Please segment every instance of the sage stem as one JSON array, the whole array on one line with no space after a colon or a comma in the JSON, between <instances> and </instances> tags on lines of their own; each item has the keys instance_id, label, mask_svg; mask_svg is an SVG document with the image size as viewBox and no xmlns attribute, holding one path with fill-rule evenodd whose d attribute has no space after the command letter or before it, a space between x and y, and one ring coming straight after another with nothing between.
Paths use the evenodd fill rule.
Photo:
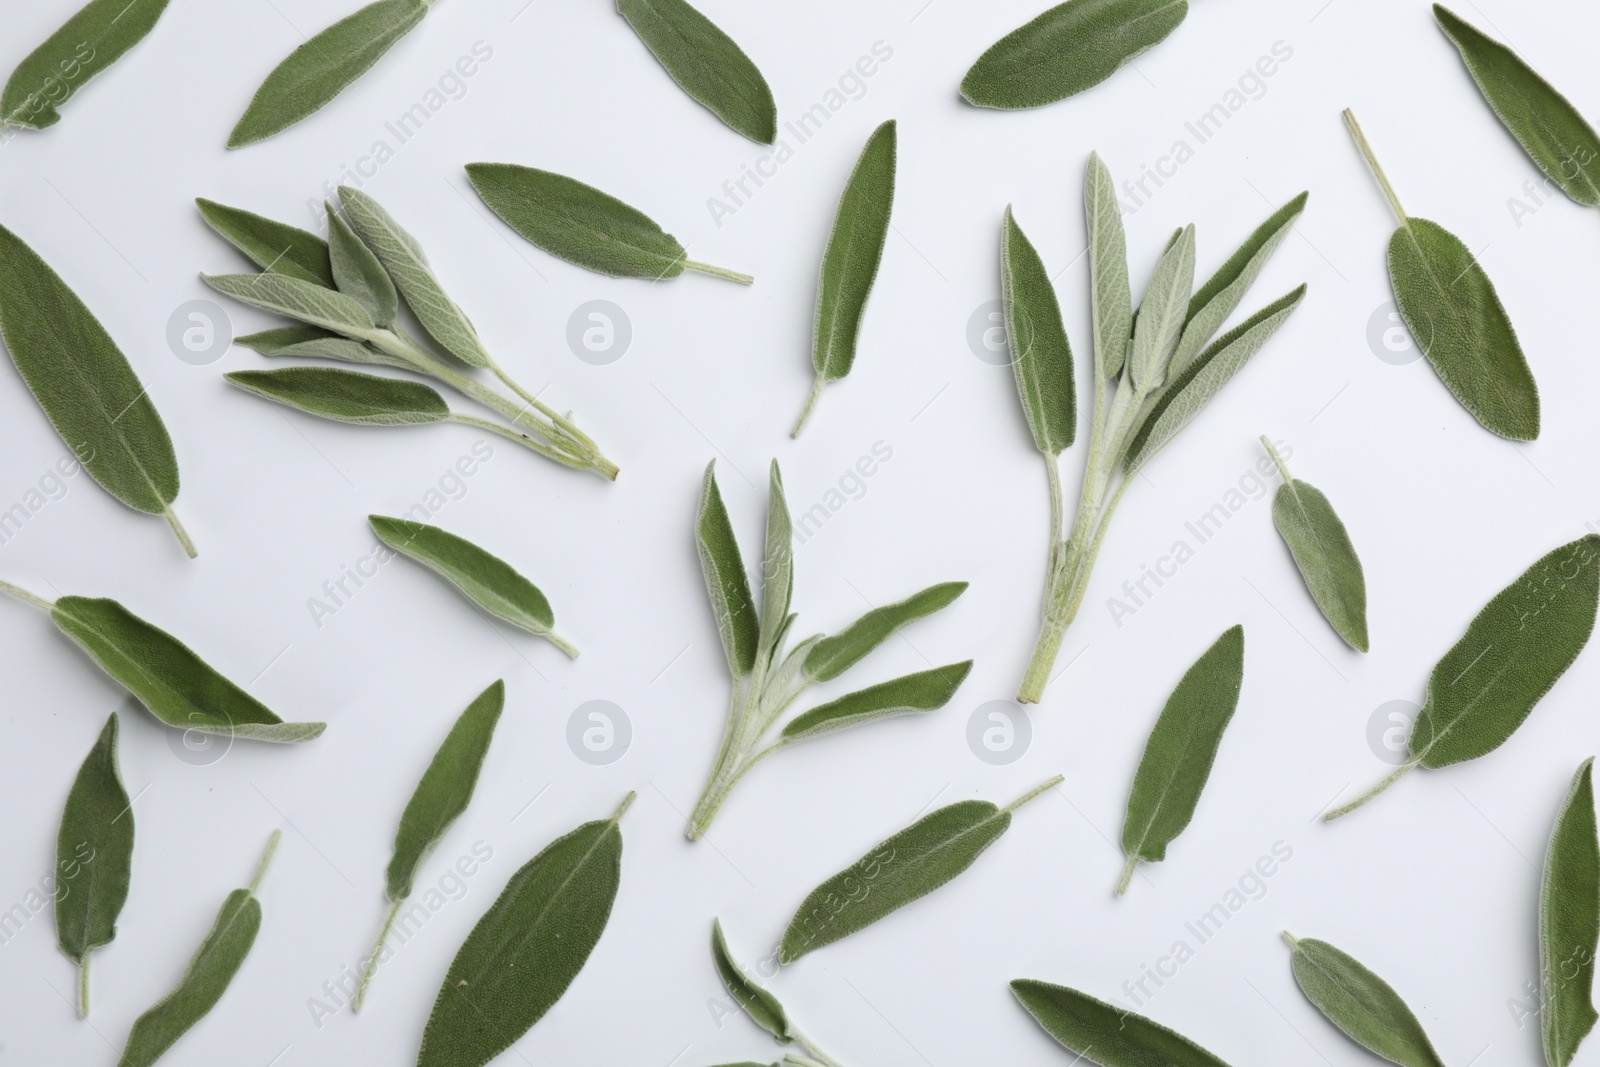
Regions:
<instances>
[{"instance_id":1,"label":"sage stem","mask_svg":"<svg viewBox=\"0 0 1600 1067\"><path fill-rule=\"evenodd\" d=\"M1330 822L1349 814L1363 806L1385 791L1402 777L1421 763L1420 758L1413 758L1399 767L1374 787L1351 802L1327 813L1323 821Z\"/></svg>"}]
</instances>

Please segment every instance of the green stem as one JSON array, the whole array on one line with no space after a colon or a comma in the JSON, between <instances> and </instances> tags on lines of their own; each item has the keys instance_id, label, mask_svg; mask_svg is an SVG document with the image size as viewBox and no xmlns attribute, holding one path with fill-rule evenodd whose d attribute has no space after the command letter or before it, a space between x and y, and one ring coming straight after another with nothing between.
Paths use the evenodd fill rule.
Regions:
<instances>
[{"instance_id":1,"label":"green stem","mask_svg":"<svg viewBox=\"0 0 1600 1067\"><path fill-rule=\"evenodd\" d=\"M1292 481L1292 477L1283 459L1274 445L1266 435L1261 435L1260 440L1277 469L1284 484L1289 485Z\"/></svg>"},{"instance_id":2,"label":"green stem","mask_svg":"<svg viewBox=\"0 0 1600 1067\"><path fill-rule=\"evenodd\" d=\"M496 362L491 359L489 365L492 372L524 402L546 416L562 434L591 451L597 450L597 444L568 419L540 400L517 382Z\"/></svg>"},{"instance_id":3,"label":"green stem","mask_svg":"<svg viewBox=\"0 0 1600 1067\"><path fill-rule=\"evenodd\" d=\"M163 515L189 558L193 559L197 557L197 552L193 543L177 516L170 506L163 506Z\"/></svg>"},{"instance_id":4,"label":"green stem","mask_svg":"<svg viewBox=\"0 0 1600 1067\"><path fill-rule=\"evenodd\" d=\"M636 791L630 791L624 798L615 811L611 818L610 822L619 822L635 801L637 796Z\"/></svg>"},{"instance_id":5,"label":"green stem","mask_svg":"<svg viewBox=\"0 0 1600 1067\"><path fill-rule=\"evenodd\" d=\"M742 697L744 687L739 680L735 678L722 740L710 775L684 832L690 841L696 841L705 834L726 796L723 781L727 774L736 738L742 733L744 703Z\"/></svg>"},{"instance_id":6,"label":"green stem","mask_svg":"<svg viewBox=\"0 0 1600 1067\"><path fill-rule=\"evenodd\" d=\"M485 419L452 412L448 417L448 421L471 426L496 434L522 445L538 454L562 464L577 469L587 469L588 465L580 459L571 456L531 437Z\"/></svg>"},{"instance_id":7,"label":"green stem","mask_svg":"<svg viewBox=\"0 0 1600 1067\"><path fill-rule=\"evenodd\" d=\"M810 1058L823 1067L842 1067L842 1065L822 1051L814 1042L792 1025L790 1025L788 1031L790 1038L804 1050Z\"/></svg>"},{"instance_id":8,"label":"green stem","mask_svg":"<svg viewBox=\"0 0 1600 1067\"><path fill-rule=\"evenodd\" d=\"M364 963L357 990L352 1002L353 1011L359 1014L363 1005L368 985L378 966L379 957L386 943L387 938L404 899L393 902L385 917L372 952Z\"/></svg>"},{"instance_id":9,"label":"green stem","mask_svg":"<svg viewBox=\"0 0 1600 1067\"><path fill-rule=\"evenodd\" d=\"M824 377L819 373L816 377L810 394L802 410L791 431L791 439L797 438L811 414L820 396L825 384Z\"/></svg>"},{"instance_id":10,"label":"green stem","mask_svg":"<svg viewBox=\"0 0 1600 1067\"><path fill-rule=\"evenodd\" d=\"M724 279L745 285L753 285L754 278L750 275L690 260L683 260L683 269L707 275Z\"/></svg>"},{"instance_id":11,"label":"green stem","mask_svg":"<svg viewBox=\"0 0 1600 1067\"><path fill-rule=\"evenodd\" d=\"M579 651L575 646L552 631L545 631L541 636L554 645L569 657L569 659L576 660L580 655Z\"/></svg>"},{"instance_id":12,"label":"green stem","mask_svg":"<svg viewBox=\"0 0 1600 1067\"><path fill-rule=\"evenodd\" d=\"M78 977L78 1007L81 1017L87 1018L89 1014L89 956L86 952L79 962Z\"/></svg>"},{"instance_id":13,"label":"green stem","mask_svg":"<svg viewBox=\"0 0 1600 1067\"><path fill-rule=\"evenodd\" d=\"M253 877L248 886L248 890L253 896L258 889L265 875L281 839L282 835L281 829L275 829L271 836Z\"/></svg>"},{"instance_id":14,"label":"green stem","mask_svg":"<svg viewBox=\"0 0 1600 1067\"><path fill-rule=\"evenodd\" d=\"M21 601L46 612L50 612L54 605L50 602L8 582L0 580L0 592L11 596Z\"/></svg>"},{"instance_id":15,"label":"green stem","mask_svg":"<svg viewBox=\"0 0 1600 1067\"><path fill-rule=\"evenodd\" d=\"M1123 870L1114 892L1114 896L1121 897L1129 887L1139 861L1138 856L1129 856Z\"/></svg>"},{"instance_id":16,"label":"green stem","mask_svg":"<svg viewBox=\"0 0 1600 1067\"><path fill-rule=\"evenodd\" d=\"M1064 775L1057 774L1050 779L1031 790L1001 810L1006 813L1013 812L1064 781Z\"/></svg>"},{"instance_id":17,"label":"green stem","mask_svg":"<svg viewBox=\"0 0 1600 1067\"><path fill-rule=\"evenodd\" d=\"M1409 227L1409 218L1402 207L1394 190L1377 160L1351 109L1347 109L1342 112L1343 119L1363 158L1376 179L1390 206L1400 223Z\"/></svg>"},{"instance_id":18,"label":"green stem","mask_svg":"<svg viewBox=\"0 0 1600 1067\"><path fill-rule=\"evenodd\" d=\"M1421 760L1415 758L1403 764L1374 787L1351 802L1324 815L1324 821L1330 822L1349 814L1363 806L1386 790L1412 769L1420 765Z\"/></svg>"},{"instance_id":19,"label":"green stem","mask_svg":"<svg viewBox=\"0 0 1600 1067\"><path fill-rule=\"evenodd\" d=\"M1287 931L1282 931L1280 935L1285 942L1292 950L1298 947L1299 940Z\"/></svg>"}]
</instances>

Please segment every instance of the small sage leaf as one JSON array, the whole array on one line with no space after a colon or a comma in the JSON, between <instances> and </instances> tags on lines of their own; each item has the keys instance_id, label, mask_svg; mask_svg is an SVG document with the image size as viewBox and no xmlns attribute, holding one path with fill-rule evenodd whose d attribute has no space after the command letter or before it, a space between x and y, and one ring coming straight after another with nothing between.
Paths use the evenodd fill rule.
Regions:
<instances>
[{"instance_id":1,"label":"small sage leaf","mask_svg":"<svg viewBox=\"0 0 1600 1067\"><path fill-rule=\"evenodd\" d=\"M961 95L973 105L1001 109L1037 108L1069 97L1103 82L1125 64L1165 39L1187 17L1188 0L1066 0L996 42L980 56L961 81Z\"/></svg>"},{"instance_id":2,"label":"small sage leaf","mask_svg":"<svg viewBox=\"0 0 1600 1067\"><path fill-rule=\"evenodd\" d=\"M180 489L179 469L171 440L156 407L122 351L88 307L40 256L14 233L0 225L0 334L20 375L62 439L93 478L114 497L137 511L164 516L188 555L194 557L195 549L171 507Z\"/></svg>"},{"instance_id":3,"label":"small sage leaf","mask_svg":"<svg viewBox=\"0 0 1600 1067\"><path fill-rule=\"evenodd\" d=\"M1264 436L1260 440L1278 468L1283 483L1276 492L1273 503L1273 520L1316 604L1337 633L1354 649L1365 653L1370 648L1366 615L1366 591L1363 569L1344 525L1323 493L1308 483L1292 478L1285 463L1269 439Z\"/></svg>"},{"instance_id":4,"label":"small sage leaf","mask_svg":"<svg viewBox=\"0 0 1600 1067\"><path fill-rule=\"evenodd\" d=\"M1580 766L1559 812L1546 855L1540 895L1539 919L1542 1007L1540 1014L1544 1050L1548 1067L1566 1067L1599 1018L1592 1002L1596 951L1600 943L1600 838L1597 833L1591 757Z\"/></svg>"},{"instance_id":5,"label":"small sage leaf","mask_svg":"<svg viewBox=\"0 0 1600 1067\"><path fill-rule=\"evenodd\" d=\"M250 886L232 891L223 903L209 931L174 990L135 1021L117 1067L150 1067L217 1004L246 958L256 938L263 914L256 894L281 837L281 831L274 830Z\"/></svg>"},{"instance_id":6,"label":"small sage leaf","mask_svg":"<svg viewBox=\"0 0 1600 1067\"><path fill-rule=\"evenodd\" d=\"M553 632L554 614L544 593L507 563L465 539L436 527L405 519L371 515L368 519L379 540L396 552L415 560L443 577L488 613L549 641L572 658L577 658L577 649Z\"/></svg>"},{"instance_id":7,"label":"small sage leaf","mask_svg":"<svg viewBox=\"0 0 1600 1067\"><path fill-rule=\"evenodd\" d=\"M896 177L897 131L895 120L887 120L869 136L842 193L822 261L814 326L813 361L816 378L812 392L790 436L799 435L825 383L845 378L853 367L863 314L880 265L891 222Z\"/></svg>"},{"instance_id":8,"label":"small sage leaf","mask_svg":"<svg viewBox=\"0 0 1600 1067\"><path fill-rule=\"evenodd\" d=\"M78 1004L81 1016L89 1013L89 953L94 949L108 944L116 937L116 922L129 892L134 832L131 804L120 774L117 757L118 717L112 712L80 768L69 792L57 839L57 878L67 884L59 885L55 894L55 914L59 948L79 967Z\"/></svg>"},{"instance_id":9,"label":"small sage leaf","mask_svg":"<svg viewBox=\"0 0 1600 1067\"><path fill-rule=\"evenodd\" d=\"M329 233L330 264L339 291L361 303L378 326L386 327L393 324L398 308L398 293L392 280L376 256L361 240L330 203L326 205Z\"/></svg>"},{"instance_id":10,"label":"small sage leaf","mask_svg":"<svg viewBox=\"0 0 1600 1067\"><path fill-rule=\"evenodd\" d=\"M1106 1003L1070 988L1030 979L1014 979L1010 984L1014 996L1048 1034L1070 1051L1105 1067L1229 1067L1220 1059L1183 1036L1121 1006Z\"/></svg>"},{"instance_id":11,"label":"small sage leaf","mask_svg":"<svg viewBox=\"0 0 1600 1067\"><path fill-rule=\"evenodd\" d=\"M754 668L760 636L758 614L735 536L715 478L713 461L705 471L696 527L696 538L702 571L719 633L731 672L737 679L749 675Z\"/></svg>"},{"instance_id":12,"label":"small sage leaf","mask_svg":"<svg viewBox=\"0 0 1600 1067\"><path fill-rule=\"evenodd\" d=\"M1073 443L1076 433L1076 393L1072 354L1053 285L1045 265L1007 207L1004 215L1001 258L1002 298L1011 361L1023 407L1037 448L1048 457L1058 455Z\"/></svg>"},{"instance_id":13,"label":"small sage leaf","mask_svg":"<svg viewBox=\"0 0 1600 1067\"><path fill-rule=\"evenodd\" d=\"M472 930L447 971L425 1028L418 1056L417 1067L482 1067L516 1042L553 1007L579 973L605 929L619 885L623 842L618 822L634 798L631 792L611 818L588 822L550 844L512 876L505 889Z\"/></svg>"},{"instance_id":14,"label":"small sage leaf","mask_svg":"<svg viewBox=\"0 0 1600 1067\"><path fill-rule=\"evenodd\" d=\"M347 295L288 275L261 272L257 274L201 275L202 280L210 287L251 306L295 318L306 324L346 335L362 336L376 329L371 315L361 303Z\"/></svg>"},{"instance_id":15,"label":"small sage leaf","mask_svg":"<svg viewBox=\"0 0 1600 1067\"><path fill-rule=\"evenodd\" d=\"M265 271L286 275L331 289L335 286L328 243L316 234L243 210L198 197L196 203L204 219L211 228Z\"/></svg>"},{"instance_id":16,"label":"small sage leaf","mask_svg":"<svg viewBox=\"0 0 1600 1067\"><path fill-rule=\"evenodd\" d=\"M1139 862L1157 862L1165 859L1167 845L1188 826L1208 778L1224 733L1236 709L1243 681L1244 632L1240 625L1227 631L1190 667L1168 699L1148 739L1130 793L1121 844L1128 859L1116 892L1120 896L1126 889Z\"/></svg>"},{"instance_id":17,"label":"small sage leaf","mask_svg":"<svg viewBox=\"0 0 1600 1067\"><path fill-rule=\"evenodd\" d=\"M293 357L320 358L360 364L393 366L405 369L415 369L412 364L360 342L348 339L314 326L291 325L233 338L235 343L268 357Z\"/></svg>"},{"instance_id":18,"label":"small sage leaf","mask_svg":"<svg viewBox=\"0 0 1600 1067\"><path fill-rule=\"evenodd\" d=\"M679 86L733 129L757 143L772 145L776 135L776 107L770 88L756 66L731 38L684 0L617 0L617 9Z\"/></svg>"},{"instance_id":19,"label":"small sage leaf","mask_svg":"<svg viewBox=\"0 0 1600 1067\"><path fill-rule=\"evenodd\" d=\"M936 710L948 703L970 672L973 662L969 660L904 676L851 693L799 715L783 727L782 738L785 743L796 743L881 719Z\"/></svg>"},{"instance_id":20,"label":"small sage leaf","mask_svg":"<svg viewBox=\"0 0 1600 1067\"><path fill-rule=\"evenodd\" d=\"M1137 392L1149 394L1167 381L1168 369L1180 340L1193 288L1195 260L1195 231L1192 225L1184 228L1162 256L1139 308L1128 358L1131 379Z\"/></svg>"},{"instance_id":21,"label":"small sage leaf","mask_svg":"<svg viewBox=\"0 0 1600 1067\"><path fill-rule=\"evenodd\" d=\"M168 0L91 0L19 64L0 93L0 130L9 125L43 130L61 119L57 108L98 74L108 68L149 34L168 5Z\"/></svg>"},{"instance_id":22,"label":"small sage leaf","mask_svg":"<svg viewBox=\"0 0 1600 1067\"><path fill-rule=\"evenodd\" d=\"M713 920L712 951L716 968L729 994L757 1024L774 1036L781 1043L788 1044L792 1042L789 1020L781 1004L771 993L748 978L729 952L719 920Z\"/></svg>"},{"instance_id":23,"label":"small sage leaf","mask_svg":"<svg viewBox=\"0 0 1600 1067\"><path fill-rule=\"evenodd\" d=\"M230 384L269 400L325 419L361 425L416 425L443 422L452 417L440 393L423 384L332 368L295 367L276 370L231 372L223 376Z\"/></svg>"},{"instance_id":24,"label":"small sage leaf","mask_svg":"<svg viewBox=\"0 0 1600 1067\"><path fill-rule=\"evenodd\" d=\"M1132 334L1132 308L1125 233L1115 184L1109 169L1097 153L1091 153L1086 169L1084 200L1090 255L1091 291L1096 362L1101 380L1115 381L1121 371Z\"/></svg>"},{"instance_id":25,"label":"small sage leaf","mask_svg":"<svg viewBox=\"0 0 1600 1067\"><path fill-rule=\"evenodd\" d=\"M267 76L228 138L228 148L238 148L269 138L315 113L372 67L394 45L421 22L431 5L431 0L376 0L303 42Z\"/></svg>"},{"instance_id":26,"label":"small sage leaf","mask_svg":"<svg viewBox=\"0 0 1600 1067\"><path fill-rule=\"evenodd\" d=\"M1291 947L1292 974L1305 996L1326 1018L1356 1042L1377 1055L1403 1067L1445 1067L1415 1015L1390 985L1354 958L1326 942L1307 938L1295 938L1285 933L1284 938Z\"/></svg>"},{"instance_id":27,"label":"small sage leaf","mask_svg":"<svg viewBox=\"0 0 1600 1067\"><path fill-rule=\"evenodd\" d=\"M932 586L902 601L869 611L841 633L816 641L804 659L804 671L809 678L818 681L832 680L848 670L900 629L913 622L942 610L965 592L968 586L967 582L948 582Z\"/></svg>"},{"instance_id":28,"label":"small sage leaf","mask_svg":"<svg viewBox=\"0 0 1600 1067\"><path fill-rule=\"evenodd\" d=\"M861 859L818 886L801 905L785 931L780 946L780 962L787 964L860 930L934 891L962 873L1009 828L1012 812L1061 781L1059 775L1002 809L988 801L966 800L936 810L878 844Z\"/></svg>"},{"instance_id":29,"label":"small sage leaf","mask_svg":"<svg viewBox=\"0 0 1600 1067\"><path fill-rule=\"evenodd\" d=\"M792 524L784 493L781 475L777 462L773 460L770 467L769 500L763 575L763 601L759 626L760 638L760 655L769 661L793 620L789 612L793 588L793 541Z\"/></svg>"}]
</instances>

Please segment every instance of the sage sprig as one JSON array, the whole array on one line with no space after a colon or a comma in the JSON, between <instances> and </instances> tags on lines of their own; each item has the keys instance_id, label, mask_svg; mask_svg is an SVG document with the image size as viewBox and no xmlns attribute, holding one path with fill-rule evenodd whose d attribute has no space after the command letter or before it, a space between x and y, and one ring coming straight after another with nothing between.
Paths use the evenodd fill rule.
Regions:
<instances>
[{"instance_id":1,"label":"sage sprig","mask_svg":"<svg viewBox=\"0 0 1600 1067\"><path fill-rule=\"evenodd\" d=\"M781 1062L785 1067L841 1067L838 1063L826 1054L798 1028L775 996L749 978L739 966L728 949L720 921L713 919L712 954L717 971L728 993L753 1021L783 1046L798 1046L799 1052L786 1054Z\"/></svg>"},{"instance_id":2,"label":"sage sprig","mask_svg":"<svg viewBox=\"0 0 1600 1067\"><path fill-rule=\"evenodd\" d=\"M10 126L39 130L53 125L61 119L57 108L98 74L107 69L151 32L170 0L91 0L18 65L0 93L0 131Z\"/></svg>"},{"instance_id":3,"label":"sage sprig","mask_svg":"<svg viewBox=\"0 0 1600 1067\"><path fill-rule=\"evenodd\" d=\"M1436 223L1406 214L1351 111L1342 113L1346 125L1399 222L1388 246L1388 267L1396 305L1412 337L1451 393L1487 430L1512 440L1536 440L1540 427L1540 404L1537 386L1507 314L1490 279L1475 256L1460 239Z\"/></svg>"},{"instance_id":4,"label":"sage sprig","mask_svg":"<svg viewBox=\"0 0 1600 1067\"><path fill-rule=\"evenodd\" d=\"M1226 1063L1189 1039L1141 1015L1067 987L1035 980L1019 979L1009 983L1014 996L1052 1038L1079 1057L1107 1067L1229 1067Z\"/></svg>"},{"instance_id":5,"label":"sage sprig","mask_svg":"<svg viewBox=\"0 0 1600 1067\"><path fill-rule=\"evenodd\" d=\"M1310 484L1293 478L1275 446L1264 434L1260 439L1283 480L1273 499L1273 520L1320 611L1337 632L1352 648L1365 653L1369 649L1364 572L1347 531L1325 494Z\"/></svg>"},{"instance_id":6,"label":"sage sprig","mask_svg":"<svg viewBox=\"0 0 1600 1067\"><path fill-rule=\"evenodd\" d=\"M389 933L402 905L410 896L418 868L469 803L504 706L504 683L499 679L484 690L460 715L424 772L402 814L395 837L392 857L387 869L385 893L391 905L385 917L375 947L365 961L351 1008L360 1013L368 986L382 959Z\"/></svg>"},{"instance_id":7,"label":"sage sprig","mask_svg":"<svg viewBox=\"0 0 1600 1067\"><path fill-rule=\"evenodd\" d=\"M369 195L344 186L338 192L350 221L344 221L328 206L331 241L245 211L204 200L196 201L207 224L263 269L261 274L201 275L207 285L242 302L304 323L237 338L238 342L270 357L299 356L395 367L434 378L503 418L503 423L451 412L437 392L421 385L332 370L228 374L229 382L308 413L357 424L410 424L451 420L498 434L556 462L614 480L619 471L588 435L515 381L489 354L465 312L446 294L415 238ZM410 334L396 319L402 298L440 352ZM511 395L491 387L462 370L488 370Z\"/></svg>"},{"instance_id":8,"label":"sage sprig","mask_svg":"<svg viewBox=\"0 0 1600 1067\"><path fill-rule=\"evenodd\" d=\"M787 964L858 931L938 889L968 869L984 851L1008 830L1013 812L1063 781L1059 774L1002 808L988 801L966 800L933 811L873 847L865 856L818 886L805 898L786 929L780 944L780 962Z\"/></svg>"},{"instance_id":9,"label":"sage sprig","mask_svg":"<svg viewBox=\"0 0 1600 1067\"><path fill-rule=\"evenodd\" d=\"M1596 951L1600 946L1600 838L1597 833L1591 757L1580 765L1558 813L1545 858L1539 906L1541 1037L1548 1067L1566 1067L1598 1019L1593 1000Z\"/></svg>"},{"instance_id":10,"label":"sage sprig","mask_svg":"<svg viewBox=\"0 0 1600 1067\"><path fill-rule=\"evenodd\" d=\"M0 225L0 333L21 376L58 433L90 475L113 496L134 510L164 516L189 558L196 555L195 547L172 509L179 491L179 472L173 446L159 412L120 348L85 304L42 258L15 234Z\"/></svg>"},{"instance_id":11,"label":"sage sprig","mask_svg":"<svg viewBox=\"0 0 1600 1067\"><path fill-rule=\"evenodd\" d=\"M812 391L790 435L797 438L827 383L844 378L852 370L864 311L880 265L891 221L897 169L897 125L892 119L878 126L867 140L842 193L821 265L814 328L812 363L816 375Z\"/></svg>"},{"instance_id":12,"label":"sage sprig","mask_svg":"<svg viewBox=\"0 0 1600 1067\"><path fill-rule=\"evenodd\" d=\"M733 129L757 143L771 145L776 137L776 108L771 90L756 66L732 39L684 0L617 0L617 10L681 89Z\"/></svg>"},{"instance_id":13,"label":"sage sprig","mask_svg":"<svg viewBox=\"0 0 1600 1067\"><path fill-rule=\"evenodd\" d=\"M174 990L135 1021L117 1067L150 1067L217 1004L252 948L262 920L262 907L256 895L280 840L282 831L274 830L249 886L231 891L219 911L210 930Z\"/></svg>"},{"instance_id":14,"label":"sage sprig","mask_svg":"<svg viewBox=\"0 0 1600 1067\"><path fill-rule=\"evenodd\" d=\"M1224 732L1237 707L1243 680L1244 631L1241 625L1228 630L1189 668L1167 701L1149 737L1131 788L1121 842L1127 861L1115 891L1118 897L1126 891L1139 862L1159 862L1165 858L1166 846L1189 825L1209 775Z\"/></svg>"},{"instance_id":15,"label":"sage sprig","mask_svg":"<svg viewBox=\"0 0 1600 1067\"><path fill-rule=\"evenodd\" d=\"M1408 744L1410 758L1374 788L1324 817L1331 822L1363 806L1418 766L1435 769L1481 757L1503 745L1576 659L1593 632L1600 595L1600 535L1591 534L1551 551L1495 596L1472 621L1464 635L1432 669L1424 705L1415 718Z\"/></svg>"},{"instance_id":16,"label":"sage sprig","mask_svg":"<svg viewBox=\"0 0 1600 1067\"><path fill-rule=\"evenodd\" d=\"M134 831L131 803L121 778L117 754L119 718L112 712L80 768L69 793L58 833L57 848L57 885L54 904L59 948L78 968L78 1010L84 1018L89 1014L89 957L92 950L108 944L116 937L116 922L129 892Z\"/></svg>"},{"instance_id":17,"label":"sage sprig","mask_svg":"<svg viewBox=\"0 0 1600 1067\"><path fill-rule=\"evenodd\" d=\"M948 605L966 589L966 583L943 583L898 603L874 609L833 638L815 634L786 651L786 640L796 616L790 613L793 584L792 528L778 465L772 462L761 608L757 608L729 516L715 478L713 461L705 471L696 524L696 536L703 575L732 679L731 705L719 752L686 831L691 841L703 837L737 781L768 756L798 743L888 717L929 712L947 704L972 668L970 660L915 673L853 692L795 716L780 729L776 741L766 740L782 717L812 684L838 677L901 628Z\"/></svg>"},{"instance_id":18,"label":"sage sprig","mask_svg":"<svg viewBox=\"0 0 1600 1067\"><path fill-rule=\"evenodd\" d=\"M57 627L89 655L107 674L126 688L160 721L178 729L272 742L295 743L315 739L327 728L324 722L286 722L211 667L175 637L136 616L112 599L67 596L51 602L2 580L0 591L46 612Z\"/></svg>"},{"instance_id":19,"label":"sage sprig","mask_svg":"<svg viewBox=\"0 0 1600 1067\"><path fill-rule=\"evenodd\" d=\"M1349 1037L1378 1056L1405 1067L1445 1067L1416 1016L1389 984L1350 955L1321 940L1296 938L1286 932L1282 936L1291 949L1292 974L1305 996L1325 1017Z\"/></svg>"},{"instance_id":20,"label":"sage sprig","mask_svg":"<svg viewBox=\"0 0 1600 1067\"><path fill-rule=\"evenodd\" d=\"M1087 164L1084 198L1089 242L1091 302L1094 327L1093 412L1085 475L1076 513L1069 530L1057 456L1074 441L1076 422L1066 334L1047 277L1015 219L1009 212L1002 225L1002 282L1013 364L1021 403L1045 463L1050 491L1052 521L1041 629L1017 696L1023 704L1041 701L1065 635L1084 598L1099 549L1122 497L1138 475L1199 413L1291 315L1304 296L1304 285L1271 303L1213 341L1304 209L1308 194L1300 194L1266 220L1198 291L1192 291L1196 241L1192 226L1179 231L1165 250L1135 317L1128 278L1125 234L1111 172L1095 153Z\"/></svg>"}]
</instances>

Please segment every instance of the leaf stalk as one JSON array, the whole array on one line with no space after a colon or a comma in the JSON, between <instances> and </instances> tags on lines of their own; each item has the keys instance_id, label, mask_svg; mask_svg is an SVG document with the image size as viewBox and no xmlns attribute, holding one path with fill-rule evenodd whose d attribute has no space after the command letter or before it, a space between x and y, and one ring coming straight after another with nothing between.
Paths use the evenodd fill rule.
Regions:
<instances>
[{"instance_id":1,"label":"leaf stalk","mask_svg":"<svg viewBox=\"0 0 1600 1067\"><path fill-rule=\"evenodd\" d=\"M1404 763L1375 786L1349 803L1327 813L1324 817L1324 822L1330 822L1348 815L1371 801L1385 791L1406 774L1421 764L1421 758L1414 758Z\"/></svg>"}]
</instances>

